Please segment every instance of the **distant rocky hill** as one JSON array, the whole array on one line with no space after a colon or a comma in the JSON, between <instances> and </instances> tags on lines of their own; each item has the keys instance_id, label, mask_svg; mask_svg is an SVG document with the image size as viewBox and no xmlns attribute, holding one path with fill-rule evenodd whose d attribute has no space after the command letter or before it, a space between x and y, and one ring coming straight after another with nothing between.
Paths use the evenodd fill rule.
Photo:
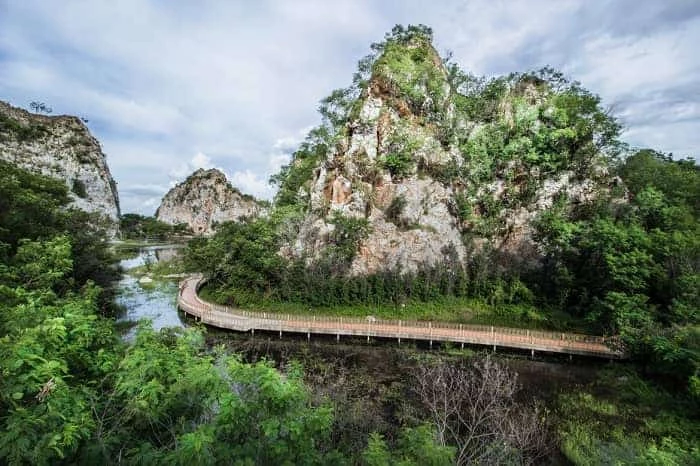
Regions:
<instances>
[{"instance_id":1,"label":"distant rocky hill","mask_svg":"<svg viewBox=\"0 0 700 466\"><path fill-rule=\"evenodd\" d=\"M13 163L19 167L45 175L65 180L73 198L72 205L87 212L100 214L104 220L109 234L116 235L119 223L119 202L116 184L111 175L105 156L98 142L79 118L72 116L47 116L34 114L0 101L0 159Z\"/></svg>"},{"instance_id":2,"label":"distant rocky hill","mask_svg":"<svg viewBox=\"0 0 700 466\"><path fill-rule=\"evenodd\" d=\"M444 61L432 47L430 31L417 28L395 32L384 43L374 45L376 53L363 60L352 87L335 91L320 105L325 124L312 131L288 165L272 179L279 185L276 207L293 206L305 212L294 235L281 250L284 255L312 262L328 258L329 252L354 234L356 240L349 271L356 275L390 269L408 270L448 263L462 264L481 250L497 251L515 261L536 261L541 255L533 235L533 223L540 213L556 205L568 211L614 191L617 181L608 174L606 161L614 146L618 125L600 109L598 98L551 70L487 80L473 77Z\"/></svg>"},{"instance_id":3,"label":"distant rocky hill","mask_svg":"<svg viewBox=\"0 0 700 466\"><path fill-rule=\"evenodd\" d=\"M228 221L238 221L246 217L251 217L259 215L267 209L252 196L243 194L229 183L224 173L216 169L199 169L192 174L183 182L172 188L163 198L160 205L155 214L158 220L173 225L186 223L195 235L208 235L214 232L216 224Z\"/></svg>"}]
</instances>

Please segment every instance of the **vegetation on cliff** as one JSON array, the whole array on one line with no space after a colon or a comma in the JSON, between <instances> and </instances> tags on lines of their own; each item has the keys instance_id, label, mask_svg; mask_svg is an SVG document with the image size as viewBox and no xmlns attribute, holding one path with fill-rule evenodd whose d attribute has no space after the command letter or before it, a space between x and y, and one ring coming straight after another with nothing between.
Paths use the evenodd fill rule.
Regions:
<instances>
[{"instance_id":1,"label":"vegetation on cliff","mask_svg":"<svg viewBox=\"0 0 700 466\"><path fill-rule=\"evenodd\" d=\"M39 124L23 124L18 120L6 115L0 115L0 141L11 140L15 140L20 142L29 141L39 138L46 134L46 128Z\"/></svg>"},{"instance_id":2,"label":"vegetation on cliff","mask_svg":"<svg viewBox=\"0 0 700 466\"><path fill-rule=\"evenodd\" d=\"M496 204L482 209L487 217L494 217L503 209L525 204L542 182L563 171L572 171L578 178L596 177L595 170L620 153L619 124L600 104L600 98L551 68L489 79L464 73L455 63L440 58L431 45L432 31L424 26L403 28L398 26L380 43L372 45L372 53L361 61L351 87L335 91L321 103L322 126L312 130L289 164L270 180L279 186L276 202L280 205L299 204L306 209L314 168L344 149L338 147L339 142L356 128L361 107L369 96L381 96L401 117L389 135L387 154L380 157L380 167L399 177L417 170L445 183L465 187L460 193L473 205L492 202L478 189L498 179L507 181L507 191ZM413 127L418 127L437 139L444 148L452 148L460 157L431 162L419 153L421 141Z\"/></svg>"},{"instance_id":3,"label":"vegetation on cliff","mask_svg":"<svg viewBox=\"0 0 700 466\"><path fill-rule=\"evenodd\" d=\"M155 214L156 220L177 228L187 227L194 235L206 235L212 233L218 224L229 221L238 221L247 217L255 217L265 210L266 206L265 202L256 200L253 196L242 193L228 181L225 174L217 169L198 169L185 180L172 188L165 194Z\"/></svg>"},{"instance_id":4,"label":"vegetation on cliff","mask_svg":"<svg viewBox=\"0 0 700 466\"><path fill-rule=\"evenodd\" d=\"M191 234L191 232L186 224L181 224L173 225L162 222L153 217L145 216L133 213L127 213L120 216L120 233L122 239L135 240L152 240L165 241L176 235L184 235Z\"/></svg>"},{"instance_id":5,"label":"vegetation on cliff","mask_svg":"<svg viewBox=\"0 0 700 466\"><path fill-rule=\"evenodd\" d=\"M111 175L102 149L81 120L71 116L47 116L29 112L0 101L0 160L28 170L35 173L62 179L68 188L72 207L97 215L91 215L92 222L96 225L106 228L111 237L118 232L119 202L116 184ZM33 109L39 112L46 112L47 106L39 102L33 102Z\"/></svg>"}]
</instances>

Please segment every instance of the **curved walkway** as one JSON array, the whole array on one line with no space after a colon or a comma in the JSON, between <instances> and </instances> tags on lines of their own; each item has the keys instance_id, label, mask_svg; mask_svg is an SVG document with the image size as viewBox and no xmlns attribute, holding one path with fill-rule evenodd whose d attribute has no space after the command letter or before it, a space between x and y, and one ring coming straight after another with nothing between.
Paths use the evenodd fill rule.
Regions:
<instances>
[{"instance_id":1,"label":"curved walkway","mask_svg":"<svg viewBox=\"0 0 700 466\"><path fill-rule=\"evenodd\" d=\"M522 349L526 350L589 356L623 360L626 356L614 339L578 334L475 325L467 325L437 322L390 320L382 320L369 317L365 319L308 315L291 315L245 311L204 301L198 295L198 290L204 282L203 276L191 276L181 282L178 297L178 307L207 325L244 332L259 330L283 333L288 332L307 334L308 338L313 334L334 335L339 339L343 335L390 338L431 341L447 341L457 343Z\"/></svg>"}]
</instances>

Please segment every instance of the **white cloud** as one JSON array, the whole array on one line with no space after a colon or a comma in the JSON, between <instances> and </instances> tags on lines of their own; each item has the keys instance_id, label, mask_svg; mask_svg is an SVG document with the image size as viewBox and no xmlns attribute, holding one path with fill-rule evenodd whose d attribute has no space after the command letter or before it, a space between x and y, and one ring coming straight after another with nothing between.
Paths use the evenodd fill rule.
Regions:
<instances>
[{"instance_id":1,"label":"white cloud","mask_svg":"<svg viewBox=\"0 0 700 466\"><path fill-rule=\"evenodd\" d=\"M190 163L196 169L201 169L199 168L207 169L211 168L213 165L211 160L208 156L201 152L197 152L197 153L192 159Z\"/></svg>"},{"instance_id":2,"label":"white cloud","mask_svg":"<svg viewBox=\"0 0 700 466\"><path fill-rule=\"evenodd\" d=\"M282 152L289 153L293 152L298 146L302 139L294 137L285 137L283 138L277 139L273 145L273 149L277 150Z\"/></svg>"},{"instance_id":3,"label":"white cloud","mask_svg":"<svg viewBox=\"0 0 700 466\"><path fill-rule=\"evenodd\" d=\"M616 112L627 129L625 135L629 142L637 146L657 148L679 154L699 156L700 135L692 131L673 131L674 121L694 120L696 124L700 122L700 62L695 58L697 53L695 44L700 43L700 18L695 18L676 30L665 29L639 37L614 37L609 34L592 38L584 44L582 52L570 67L570 72L601 96Z\"/></svg>"},{"instance_id":4,"label":"white cloud","mask_svg":"<svg viewBox=\"0 0 700 466\"><path fill-rule=\"evenodd\" d=\"M152 197L147 199L143 202L143 206L147 208L154 209L155 209L160 205L161 197Z\"/></svg>"},{"instance_id":5,"label":"white cloud","mask_svg":"<svg viewBox=\"0 0 700 466\"><path fill-rule=\"evenodd\" d=\"M171 169L169 173L170 177L176 180L182 180L198 169L209 169L214 167L211 158L201 152L197 152L188 162L179 164L176 168Z\"/></svg>"},{"instance_id":6,"label":"white cloud","mask_svg":"<svg viewBox=\"0 0 700 466\"><path fill-rule=\"evenodd\" d=\"M289 162L291 158L290 154L286 153L280 153L275 155L270 156L268 166L268 172L270 175L278 172L281 167Z\"/></svg>"},{"instance_id":7,"label":"white cloud","mask_svg":"<svg viewBox=\"0 0 700 466\"><path fill-rule=\"evenodd\" d=\"M192 171L188 163L183 163L174 168L170 170L169 175L172 179L169 183L174 186L180 179L180 181L190 174Z\"/></svg>"},{"instance_id":8,"label":"white cloud","mask_svg":"<svg viewBox=\"0 0 700 466\"><path fill-rule=\"evenodd\" d=\"M310 128L306 128L298 132L296 136L290 136L277 139L272 147L272 152L267 157L267 166L257 173L250 170L240 171L236 171L229 178L233 185L244 193L251 194L261 199L271 200L275 191L269 182L270 176L278 172L283 165L287 164L290 160L291 154L299 145Z\"/></svg>"},{"instance_id":9,"label":"white cloud","mask_svg":"<svg viewBox=\"0 0 700 466\"><path fill-rule=\"evenodd\" d=\"M513 71L525 71L510 68L518 58L517 53L522 47L533 41L543 42L558 38L561 28L570 27L580 3L572 1L535 0L508 2L500 0L474 0L454 3L452 14L444 19L446 28L435 28L435 33L444 46L454 51L455 59L467 70L477 74L506 73Z\"/></svg>"},{"instance_id":10,"label":"white cloud","mask_svg":"<svg viewBox=\"0 0 700 466\"><path fill-rule=\"evenodd\" d=\"M133 185L120 186L120 193L138 196L155 195L161 196L165 194L169 188L165 186L161 185L149 184L131 184Z\"/></svg>"},{"instance_id":11,"label":"white cloud","mask_svg":"<svg viewBox=\"0 0 700 466\"><path fill-rule=\"evenodd\" d=\"M236 171L229 177L229 181L242 192L246 194L251 194L260 199L272 199L273 191L270 185L268 184L267 179L249 170L243 171Z\"/></svg>"}]
</instances>

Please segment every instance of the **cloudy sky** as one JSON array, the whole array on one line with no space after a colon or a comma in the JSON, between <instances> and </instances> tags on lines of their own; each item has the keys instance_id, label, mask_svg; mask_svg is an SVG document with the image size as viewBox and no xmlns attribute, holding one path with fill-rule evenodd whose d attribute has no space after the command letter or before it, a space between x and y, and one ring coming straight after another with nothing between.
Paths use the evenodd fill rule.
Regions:
<instances>
[{"instance_id":1,"label":"cloudy sky","mask_svg":"<svg viewBox=\"0 0 700 466\"><path fill-rule=\"evenodd\" d=\"M624 139L634 146L646 146L684 156L699 157L700 141L700 0L451 0L427 2L423 0L229 0L0 0L0 99L25 108L34 99L48 103L56 113L74 114L89 119L89 127L101 142L118 185L123 212L153 213L166 189L198 167L221 167L239 189L268 199L273 193L266 180L287 158L309 127L318 123L317 102L335 88L348 86L357 61L395 24L422 23L432 26L438 51L450 51L465 70L478 74L495 75L553 65L601 96L627 127Z\"/></svg>"}]
</instances>

